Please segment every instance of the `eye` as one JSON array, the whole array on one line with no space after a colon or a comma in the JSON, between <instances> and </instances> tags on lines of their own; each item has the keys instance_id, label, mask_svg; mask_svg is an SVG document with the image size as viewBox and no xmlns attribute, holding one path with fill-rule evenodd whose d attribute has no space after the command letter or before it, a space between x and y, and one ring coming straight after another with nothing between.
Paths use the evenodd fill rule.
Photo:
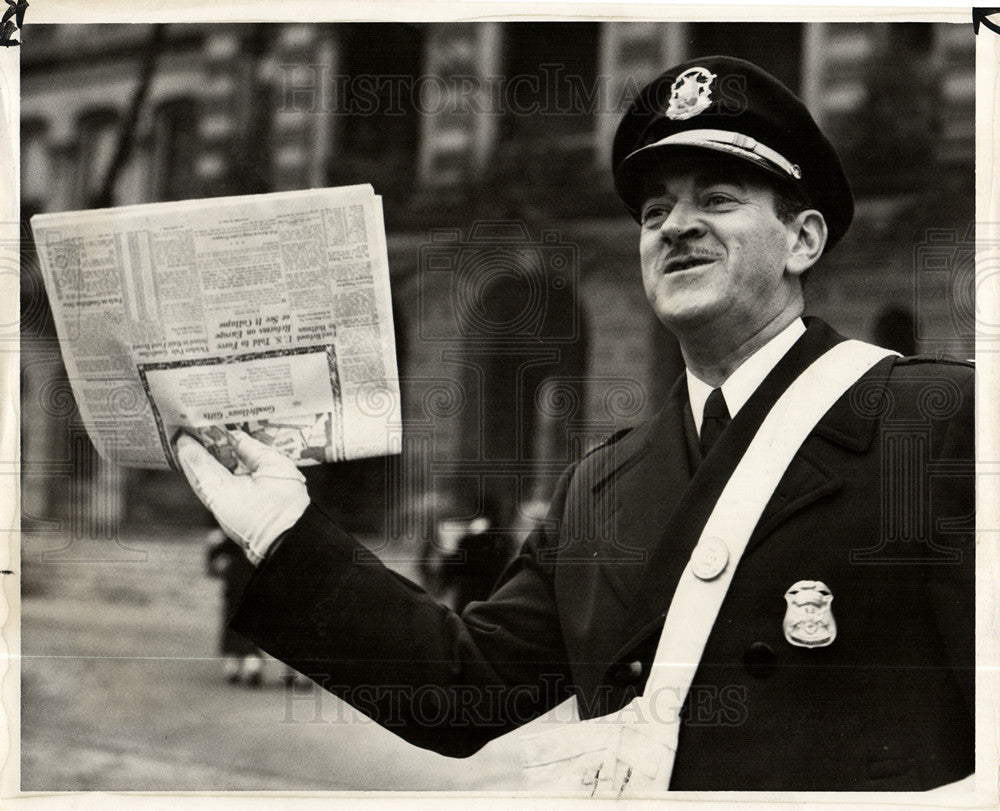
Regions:
<instances>
[{"instance_id":1,"label":"eye","mask_svg":"<svg viewBox=\"0 0 1000 811\"><path fill-rule=\"evenodd\" d=\"M669 214L671 209L668 205L660 203L657 203L648 205L643 209L641 217L641 223L643 226L656 227L663 223L663 222Z\"/></svg>"},{"instance_id":2,"label":"eye","mask_svg":"<svg viewBox=\"0 0 1000 811\"><path fill-rule=\"evenodd\" d=\"M736 204L737 201L730 195L720 192L709 192L702 198L702 203L705 208L718 208Z\"/></svg>"}]
</instances>

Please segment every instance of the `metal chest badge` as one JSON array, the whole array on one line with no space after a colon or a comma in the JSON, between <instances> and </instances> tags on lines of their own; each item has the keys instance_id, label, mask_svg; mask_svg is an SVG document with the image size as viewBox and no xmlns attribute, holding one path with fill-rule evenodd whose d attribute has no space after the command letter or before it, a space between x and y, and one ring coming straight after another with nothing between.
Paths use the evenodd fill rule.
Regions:
<instances>
[{"instance_id":1,"label":"metal chest badge","mask_svg":"<svg viewBox=\"0 0 1000 811\"><path fill-rule=\"evenodd\" d=\"M711 85L717 75L702 67L693 67L683 72L676 78L671 87L671 94L668 107L665 115L672 120L686 120L706 110L711 104Z\"/></svg>"},{"instance_id":2,"label":"metal chest badge","mask_svg":"<svg viewBox=\"0 0 1000 811\"><path fill-rule=\"evenodd\" d=\"M836 637L836 626L831 608L833 596L825 584L820 581L803 580L797 582L786 591L785 596L787 607L783 623L784 636L790 644L801 647L824 647L830 645Z\"/></svg>"}]
</instances>

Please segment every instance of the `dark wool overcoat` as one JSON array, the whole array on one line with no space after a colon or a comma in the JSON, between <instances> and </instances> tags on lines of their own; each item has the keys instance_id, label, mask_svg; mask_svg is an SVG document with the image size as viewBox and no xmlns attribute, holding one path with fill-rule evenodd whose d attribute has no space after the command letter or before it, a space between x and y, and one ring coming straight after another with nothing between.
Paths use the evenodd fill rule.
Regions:
<instances>
[{"instance_id":1,"label":"dark wool overcoat","mask_svg":"<svg viewBox=\"0 0 1000 811\"><path fill-rule=\"evenodd\" d=\"M924 358L886 358L863 376L824 416L797 453L759 520L715 623L687 696L671 790L922 790L957 780L974 771L974 390L971 364ZM260 567L233 622L237 631L412 742L450 756L466 756L574 694L584 718L605 714L626 704L644 685L673 590L718 495L770 406L809 363L842 338L819 320L809 319L806 332L770 373L704 460L700 458L682 377L657 417L594 450L566 471L557 488L548 519L530 536L491 596L456 615L386 568L312 505ZM802 580L821 581L830 592L837 637L826 647L793 646L783 632L788 587Z\"/></svg>"}]
</instances>

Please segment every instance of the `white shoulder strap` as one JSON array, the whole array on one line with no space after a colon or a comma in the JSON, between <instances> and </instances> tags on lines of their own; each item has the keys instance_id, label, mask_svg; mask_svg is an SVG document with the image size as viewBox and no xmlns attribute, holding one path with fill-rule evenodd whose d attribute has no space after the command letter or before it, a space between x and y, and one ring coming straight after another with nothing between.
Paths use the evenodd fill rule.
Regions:
<instances>
[{"instance_id":1,"label":"white shoulder strap","mask_svg":"<svg viewBox=\"0 0 1000 811\"><path fill-rule=\"evenodd\" d=\"M764 509L792 457L825 412L874 364L895 352L849 340L835 346L803 372L782 395L763 422L719 498L675 590L644 693L612 715L571 724L558 724L547 730L524 736L522 754L526 777L533 785L602 797L622 798L639 792L663 790L669 786L679 734L681 710L730 583L748 541Z\"/></svg>"},{"instance_id":2,"label":"white shoulder strap","mask_svg":"<svg viewBox=\"0 0 1000 811\"><path fill-rule=\"evenodd\" d=\"M657 695L671 696L675 714L684 701L721 606L746 545L766 505L797 450L822 417L846 390L881 359L898 353L858 341L845 341L834 346L805 370L782 395L766 417L726 485L706 523L692 557L681 576L669 608L644 695L654 701ZM705 554L717 569L719 557L726 558L721 572L712 579L702 579L695 574L696 569L704 576Z\"/></svg>"}]
</instances>

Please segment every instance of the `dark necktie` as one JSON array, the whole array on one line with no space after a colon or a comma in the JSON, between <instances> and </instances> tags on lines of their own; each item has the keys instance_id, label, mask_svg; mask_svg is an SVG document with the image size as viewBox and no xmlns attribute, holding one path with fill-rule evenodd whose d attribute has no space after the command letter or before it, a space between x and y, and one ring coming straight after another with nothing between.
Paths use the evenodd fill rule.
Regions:
<instances>
[{"instance_id":1,"label":"dark necktie","mask_svg":"<svg viewBox=\"0 0 1000 811\"><path fill-rule=\"evenodd\" d=\"M730 422L730 415L721 388L714 388L710 394L705 404L700 436L700 443L703 455L707 456L710 450Z\"/></svg>"}]
</instances>

